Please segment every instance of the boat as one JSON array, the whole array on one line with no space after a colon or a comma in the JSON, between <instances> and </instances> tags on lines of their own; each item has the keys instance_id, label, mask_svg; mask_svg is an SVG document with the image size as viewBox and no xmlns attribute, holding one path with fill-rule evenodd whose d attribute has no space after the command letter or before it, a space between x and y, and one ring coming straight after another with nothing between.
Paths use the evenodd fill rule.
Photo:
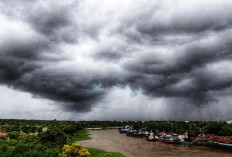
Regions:
<instances>
[{"instance_id":1,"label":"boat","mask_svg":"<svg viewBox=\"0 0 232 157\"><path fill-rule=\"evenodd\" d=\"M146 140L151 141L157 141L158 140L158 136L155 136L154 133L149 133L149 135L146 139Z\"/></svg>"},{"instance_id":2,"label":"boat","mask_svg":"<svg viewBox=\"0 0 232 157\"><path fill-rule=\"evenodd\" d=\"M121 128L119 130L120 133L127 133L129 131L130 127L131 126L126 125L128 126L124 126Z\"/></svg>"},{"instance_id":3,"label":"boat","mask_svg":"<svg viewBox=\"0 0 232 157\"><path fill-rule=\"evenodd\" d=\"M174 142L174 140L171 136L171 138L164 139L163 142L170 144L173 144Z\"/></svg>"},{"instance_id":4,"label":"boat","mask_svg":"<svg viewBox=\"0 0 232 157\"><path fill-rule=\"evenodd\" d=\"M178 138L174 139L173 143L176 144L180 144L184 142L185 142L184 138Z\"/></svg>"},{"instance_id":5,"label":"boat","mask_svg":"<svg viewBox=\"0 0 232 157\"><path fill-rule=\"evenodd\" d=\"M143 136L148 137L149 137L149 132L147 131L143 131Z\"/></svg>"},{"instance_id":6,"label":"boat","mask_svg":"<svg viewBox=\"0 0 232 157\"><path fill-rule=\"evenodd\" d=\"M129 129L126 133L127 136L133 136L133 131L134 131L132 127L130 128Z\"/></svg>"},{"instance_id":7,"label":"boat","mask_svg":"<svg viewBox=\"0 0 232 157\"><path fill-rule=\"evenodd\" d=\"M144 136L143 135L143 132L140 130L134 130L133 132L133 136L140 137Z\"/></svg>"}]
</instances>

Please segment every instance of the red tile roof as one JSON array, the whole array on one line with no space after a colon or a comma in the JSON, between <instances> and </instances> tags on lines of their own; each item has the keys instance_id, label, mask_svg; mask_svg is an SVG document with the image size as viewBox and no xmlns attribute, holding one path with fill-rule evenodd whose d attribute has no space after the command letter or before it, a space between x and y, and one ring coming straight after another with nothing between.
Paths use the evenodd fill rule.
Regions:
<instances>
[{"instance_id":1,"label":"red tile roof","mask_svg":"<svg viewBox=\"0 0 232 157\"><path fill-rule=\"evenodd\" d=\"M0 136L7 136L7 133L4 133L0 132Z\"/></svg>"}]
</instances>

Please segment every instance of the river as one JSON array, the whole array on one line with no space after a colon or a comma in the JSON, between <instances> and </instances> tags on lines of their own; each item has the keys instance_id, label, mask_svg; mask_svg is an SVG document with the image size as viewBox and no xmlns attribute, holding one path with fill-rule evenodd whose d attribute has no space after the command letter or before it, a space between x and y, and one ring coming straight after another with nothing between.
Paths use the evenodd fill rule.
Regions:
<instances>
[{"instance_id":1,"label":"river","mask_svg":"<svg viewBox=\"0 0 232 157\"><path fill-rule=\"evenodd\" d=\"M112 152L119 152L123 154L127 157L167 157L165 156L170 157L168 156L175 157L232 157L232 152L223 149L219 149L211 147L201 146L185 146L168 144L160 142L155 142L147 141L143 138L129 137L125 135L127 134L120 134L118 130L116 129L110 129L106 130L91 130L89 131L91 135L92 139L90 140L82 141L78 142L80 143L85 147L89 147L101 149Z\"/></svg>"}]
</instances>

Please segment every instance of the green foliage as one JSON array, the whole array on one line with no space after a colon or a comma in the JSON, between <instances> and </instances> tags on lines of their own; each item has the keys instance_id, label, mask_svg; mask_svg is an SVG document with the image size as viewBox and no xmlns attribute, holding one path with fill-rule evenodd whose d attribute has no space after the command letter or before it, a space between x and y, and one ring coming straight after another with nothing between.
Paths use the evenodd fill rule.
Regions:
<instances>
[{"instance_id":1,"label":"green foliage","mask_svg":"<svg viewBox=\"0 0 232 157\"><path fill-rule=\"evenodd\" d=\"M207 123L203 128L205 131L205 133L212 134L220 135L225 136L231 136L232 134L232 125L230 124L228 124L224 122L209 122L211 123Z\"/></svg>"},{"instance_id":2,"label":"green foliage","mask_svg":"<svg viewBox=\"0 0 232 157\"><path fill-rule=\"evenodd\" d=\"M39 137L35 135L23 134L19 136L19 139L24 141L30 143L30 142L39 141Z\"/></svg>"},{"instance_id":3,"label":"green foliage","mask_svg":"<svg viewBox=\"0 0 232 157\"><path fill-rule=\"evenodd\" d=\"M59 154L59 157L90 157L91 155L87 149L82 147L82 145L78 143L74 143L70 145L64 145L63 148L63 152Z\"/></svg>"},{"instance_id":4,"label":"green foliage","mask_svg":"<svg viewBox=\"0 0 232 157\"><path fill-rule=\"evenodd\" d=\"M85 130L80 130L76 132L76 134L75 132L73 136L69 136L68 141L69 145L70 144L74 142L83 140L87 140L91 139L90 134Z\"/></svg>"},{"instance_id":5,"label":"green foliage","mask_svg":"<svg viewBox=\"0 0 232 157\"><path fill-rule=\"evenodd\" d=\"M186 131L186 129L184 125L180 123L174 123L173 128L173 132L178 133L185 133Z\"/></svg>"},{"instance_id":6,"label":"green foliage","mask_svg":"<svg viewBox=\"0 0 232 157\"><path fill-rule=\"evenodd\" d=\"M2 132L7 132L8 134L9 140L6 140L6 138L0 138L0 156L3 157L57 157L61 151L62 147L67 141L67 136L71 140L89 139L89 135L85 130L81 131L79 130L83 128L81 122L65 121L45 121L23 120L0 120L0 127ZM48 130L44 132L41 129L48 126ZM85 154L85 150L82 150L82 154Z\"/></svg>"},{"instance_id":7,"label":"green foliage","mask_svg":"<svg viewBox=\"0 0 232 157\"><path fill-rule=\"evenodd\" d=\"M57 128L54 128L50 129L50 128L46 131L41 133L39 136L41 142L46 144L50 146L59 145L64 145L66 142L67 137L64 132Z\"/></svg>"},{"instance_id":8,"label":"green foliage","mask_svg":"<svg viewBox=\"0 0 232 157\"><path fill-rule=\"evenodd\" d=\"M43 132L42 131L42 127L38 127L36 131L39 133Z\"/></svg>"},{"instance_id":9,"label":"green foliage","mask_svg":"<svg viewBox=\"0 0 232 157\"><path fill-rule=\"evenodd\" d=\"M232 125L228 124L223 125L220 129L219 134L222 135L227 136L231 136L232 134Z\"/></svg>"},{"instance_id":10,"label":"green foliage","mask_svg":"<svg viewBox=\"0 0 232 157\"><path fill-rule=\"evenodd\" d=\"M90 152L92 157L106 157L104 155L108 154L109 153L113 155L111 156L108 157L123 157L125 156L120 153L114 152L108 152L98 149L92 148L88 148L89 152Z\"/></svg>"},{"instance_id":11,"label":"green foliage","mask_svg":"<svg viewBox=\"0 0 232 157\"><path fill-rule=\"evenodd\" d=\"M15 131L11 132L10 131L7 135L7 137L9 137L11 139L17 139L19 136L20 135L19 132Z\"/></svg>"},{"instance_id":12,"label":"green foliage","mask_svg":"<svg viewBox=\"0 0 232 157\"><path fill-rule=\"evenodd\" d=\"M75 137L76 137L77 142L78 141L83 140L87 140L91 139L90 134L85 130L81 130L77 132Z\"/></svg>"},{"instance_id":13,"label":"green foliage","mask_svg":"<svg viewBox=\"0 0 232 157\"><path fill-rule=\"evenodd\" d=\"M58 153L60 152L60 148L58 147L54 147L50 148L45 145L41 143L40 143L38 138L33 138L36 136L32 135L28 135L23 137L19 136L19 138L16 139L18 140L13 139L7 140L0 139L0 151L1 157L57 157Z\"/></svg>"},{"instance_id":14,"label":"green foliage","mask_svg":"<svg viewBox=\"0 0 232 157\"><path fill-rule=\"evenodd\" d=\"M200 133L200 127L193 123L194 124L190 124L188 130L188 136L190 140L191 138L199 135Z\"/></svg>"},{"instance_id":15,"label":"green foliage","mask_svg":"<svg viewBox=\"0 0 232 157\"><path fill-rule=\"evenodd\" d=\"M75 126L73 125L68 125L63 127L63 131L65 134L72 135L76 132Z\"/></svg>"},{"instance_id":16,"label":"green foliage","mask_svg":"<svg viewBox=\"0 0 232 157\"><path fill-rule=\"evenodd\" d=\"M223 124L224 123L218 122L210 122L206 127L206 133L211 134L215 134L219 135L219 133Z\"/></svg>"},{"instance_id":17,"label":"green foliage","mask_svg":"<svg viewBox=\"0 0 232 157\"><path fill-rule=\"evenodd\" d=\"M114 156L110 153L106 153L105 152L104 157L111 157Z\"/></svg>"}]
</instances>

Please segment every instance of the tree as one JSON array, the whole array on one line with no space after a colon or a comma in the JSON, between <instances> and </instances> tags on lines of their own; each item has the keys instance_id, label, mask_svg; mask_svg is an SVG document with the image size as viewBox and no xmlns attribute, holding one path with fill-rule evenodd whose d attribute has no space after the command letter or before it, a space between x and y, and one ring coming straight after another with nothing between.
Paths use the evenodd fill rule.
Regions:
<instances>
[{"instance_id":1,"label":"tree","mask_svg":"<svg viewBox=\"0 0 232 157\"><path fill-rule=\"evenodd\" d=\"M63 128L63 132L67 134L72 135L74 134L76 130L75 131L75 126L71 125L68 125Z\"/></svg>"},{"instance_id":2,"label":"tree","mask_svg":"<svg viewBox=\"0 0 232 157\"><path fill-rule=\"evenodd\" d=\"M223 123L219 122L209 122L211 123L207 124L206 129L206 133L210 134L214 134L218 135L221 133L219 133L221 129L221 128L223 125Z\"/></svg>"},{"instance_id":3,"label":"tree","mask_svg":"<svg viewBox=\"0 0 232 157\"><path fill-rule=\"evenodd\" d=\"M193 123L189 125L188 132L188 138L191 140L192 137L195 137L199 135L200 131L200 128L195 124Z\"/></svg>"},{"instance_id":4,"label":"tree","mask_svg":"<svg viewBox=\"0 0 232 157\"><path fill-rule=\"evenodd\" d=\"M77 143L73 143L72 145L64 145L63 148L63 152L59 154L59 157L90 157L91 155L86 148L83 148L81 144Z\"/></svg>"},{"instance_id":5,"label":"tree","mask_svg":"<svg viewBox=\"0 0 232 157\"><path fill-rule=\"evenodd\" d=\"M64 132L57 128L52 128L54 129L49 128L47 131L43 132L39 135L40 139L41 142L44 143L48 144L49 146L58 145L64 145L66 142L67 137Z\"/></svg>"},{"instance_id":6,"label":"tree","mask_svg":"<svg viewBox=\"0 0 232 157\"><path fill-rule=\"evenodd\" d=\"M222 126L219 132L220 135L229 136L231 136L232 134L232 126L230 124L226 124Z\"/></svg>"},{"instance_id":7,"label":"tree","mask_svg":"<svg viewBox=\"0 0 232 157\"><path fill-rule=\"evenodd\" d=\"M186 131L184 127L181 123L174 123L174 127L173 132L178 133L185 133Z\"/></svg>"},{"instance_id":8,"label":"tree","mask_svg":"<svg viewBox=\"0 0 232 157\"><path fill-rule=\"evenodd\" d=\"M7 135L7 137L9 137L11 139L17 139L19 136L20 135L19 132L15 131L11 132L10 131Z\"/></svg>"},{"instance_id":9,"label":"tree","mask_svg":"<svg viewBox=\"0 0 232 157\"><path fill-rule=\"evenodd\" d=\"M42 131L42 127L38 127L37 130L38 133L41 133Z\"/></svg>"}]
</instances>

